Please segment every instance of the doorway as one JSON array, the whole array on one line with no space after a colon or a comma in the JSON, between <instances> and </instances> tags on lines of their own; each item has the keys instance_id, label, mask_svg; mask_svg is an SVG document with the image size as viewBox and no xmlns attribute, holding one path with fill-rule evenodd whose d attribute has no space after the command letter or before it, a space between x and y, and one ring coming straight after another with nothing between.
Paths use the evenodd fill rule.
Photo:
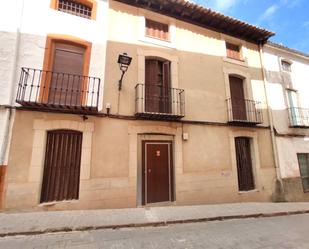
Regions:
<instances>
[{"instance_id":1,"label":"doorway","mask_svg":"<svg viewBox=\"0 0 309 249\"><path fill-rule=\"evenodd\" d=\"M173 147L172 141L142 141L142 205L145 205L153 203L168 202L174 201L174 194L173 167Z\"/></svg>"},{"instance_id":2,"label":"doorway","mask_svg":"<svg viewBox=\"0 0 309 249\"><path fill-rule=\"evenodd\" d=\"M232 107L233 120L236 120L243 121L247 120L246 106L246 102L245 98L244 89L243 79L234 76L230 76L229 79L230 90Z\"/></svg>"},{"instance_id":3,"label":"doorway","mask_svg":"<svg viewBox=\"0 0 309 249\"><path fill-rule=\"evenodd\" d=\"M82 97L83 72L84 66L84 60L85 48L80 46L79 46L58 42L54 44L54 50L52 72L53 72L50 86L48 99L48 103L57 105L80 106Z\"/></svg>"},{"instance_id":4,"label":"doorway","mask_svg":"<svg viewBox=\"0 0 309 249\"><path fill-rule=\"evenodd\" d=\"M161 113L171 113L172 98L171 97L171 82L170 65L170 61L163 61L156 59L146 59L145 64L145 108L146 112Z\"/></svg>"}]
</instances>

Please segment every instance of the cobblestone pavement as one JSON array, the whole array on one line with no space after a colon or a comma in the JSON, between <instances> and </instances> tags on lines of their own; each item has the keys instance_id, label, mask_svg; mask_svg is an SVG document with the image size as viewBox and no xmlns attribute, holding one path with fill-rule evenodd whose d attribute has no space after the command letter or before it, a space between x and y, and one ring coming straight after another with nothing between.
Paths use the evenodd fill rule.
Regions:
<instances>
[{"instance_id":1,"label":"cobblestone pavement","mask_svg":"<svg viewBox=\"0 0 309 249\"><path fill-rule=\"evenodd\" d=\"M100 230L81 232L75 232L48 234L29 236L21 236L0 238L0 248L16 248L20 249L33 248L107 248L117 249L138 248L158 248L163 249L174 248L212 248L217 249L221 248L236 249L260 249L264 248L269 249L273 248L292 249L309 249L309 214L267 218L220 221L202 223L180 224L161 227L135 228L130 228L115 230Z\"/></svg>"}]
</instances>

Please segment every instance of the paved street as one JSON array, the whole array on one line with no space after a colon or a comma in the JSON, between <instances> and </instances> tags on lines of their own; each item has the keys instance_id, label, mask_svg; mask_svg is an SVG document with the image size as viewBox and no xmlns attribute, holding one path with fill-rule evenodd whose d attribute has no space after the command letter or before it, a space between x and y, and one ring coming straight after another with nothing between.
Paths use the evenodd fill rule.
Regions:
<instances>
[{"instance_id":1,"label":"paved street","mask_svg":"<svg viewBox=\"0 0 309 249\"><path fill-rule=\"evenodd\" d=\"M96 248L111 248L115 249L126 248L209 248L233 248L237 249L272 248L294 249L298 248L309 249L309 214L299 215L267 218L220 221L202 223L182 224L159 227L137 228L130 228L115 230L102 230L79 232L60 233L29 236L21 236L0 238L0 248Z\"/></svg>"}]
</instances>

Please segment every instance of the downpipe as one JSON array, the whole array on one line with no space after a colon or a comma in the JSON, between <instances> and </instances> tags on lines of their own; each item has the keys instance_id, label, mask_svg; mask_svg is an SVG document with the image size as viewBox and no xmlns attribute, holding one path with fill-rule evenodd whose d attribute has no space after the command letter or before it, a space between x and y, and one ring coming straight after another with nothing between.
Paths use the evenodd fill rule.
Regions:
<instances>
[{"instance_id":1,"label":"downpipe","mask_svg":"<svg viewBox=\"0 0 309 249\"><path fill-rule=\"evenodd\" d=\"M16 29L16 37L14 58L12 70L10 95L9 98L9 103L10 107L13 107L15 104L14 96L15 96L16 87L17 83L18 61L20 53L21 28L22 24L24 8L24 1L26 0L18 0L15 2L19 2L20 9L19 16L18 15L19 20ZM7 153L8 155L11 134L11 130L13 125L14 117L13 113L16 111L11 108L9 108L3 107L6 109L5 126L3 137L3 141L1 147L0 161L0 165L5 165L7 162Z\"/></svg>"},{"instance_id":2,"label":"downpipe","mask_svg":"<svg viewBox=\"0 0 309 249\"><path fill-rule=\"evenodd\" d=\"M282 202L286 201L285 198L284 188L280 169L278 152L276 139L272 112L271 107L269 104L269 100L267 86L268 80L267 82L266 73L264 62L263 46L260 43L259 48L260 58L262 69L263 79L263 83L265 95L266 104L267 108L269 123L271 135L271 139L275 165L276 175L275 190L273 194L272 199L274 202Z\"/></svg>"}]
</instances>

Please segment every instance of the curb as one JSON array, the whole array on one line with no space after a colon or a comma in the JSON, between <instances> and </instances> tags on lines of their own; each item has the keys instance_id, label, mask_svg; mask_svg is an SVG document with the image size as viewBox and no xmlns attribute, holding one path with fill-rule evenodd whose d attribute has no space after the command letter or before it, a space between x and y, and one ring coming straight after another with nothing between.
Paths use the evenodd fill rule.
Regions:
<instances>
[{"instance_id":1,"label":"curb","mask_svg":"<svg viewBox=\"0 0 309 249\"><path fill-rule=\"evenodd\" d=\"M266 213L261 213L242 215L233 215L210 217L192 219L160 221L156 222L137 223L133 223L114 225L90 226L84 226L73 228L75 227L66 227L51 229L32 231L16 232L0 233L0 238L6 237L21 236L38 235L50 233L71 232L77 231L78 232L96 230L115 229L128 228L151 227L157 227L177 224L198 223L203 222L220 221L236 219L262 218L296 215L303 214L309 214L309 210L300 210L298 211L293 211Z\"/></svg>"}]
</instances>

